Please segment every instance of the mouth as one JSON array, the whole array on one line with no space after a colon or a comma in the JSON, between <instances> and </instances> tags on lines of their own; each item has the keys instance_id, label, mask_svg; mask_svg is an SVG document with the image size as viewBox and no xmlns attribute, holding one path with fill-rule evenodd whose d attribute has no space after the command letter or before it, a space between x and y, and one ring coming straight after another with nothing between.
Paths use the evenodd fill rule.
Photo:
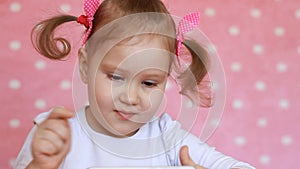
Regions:
<instances>
[{"instance_id":1,"label":"mouth","mask_svg":"<svg viewBox=\"0 0 300 169\"><path fill-rule=\"evenodd\" d=\"M127 121L135 115L137 114L135 113L123 111L115 110L114 111L118 117L118 118L122 120L126 120Z\"/></svg>"}]
</instances>

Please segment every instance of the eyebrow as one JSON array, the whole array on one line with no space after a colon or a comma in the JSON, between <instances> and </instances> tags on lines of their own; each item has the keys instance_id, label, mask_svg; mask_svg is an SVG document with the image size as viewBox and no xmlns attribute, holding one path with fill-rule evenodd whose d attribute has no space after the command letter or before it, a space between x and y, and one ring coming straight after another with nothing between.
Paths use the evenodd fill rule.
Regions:
<instances>
[{"instance_id":1,"label":"eyebrow","mask_svg":"<svg viewBox=\"0 0 300 169\"><path fill-rule=\"evenodd\" d=\"M163 71L160 71L164 73L150 72L152 73L148 72L144 72L143 76L152 77L160 78L164 78L168 76L168 73Z\"/></svg>"},{"instance_id":2,"label":"eyebrow","mask_svg":"<svg viewBox=\"0 0 300 169\"><path fill-rule=\"evenodd\" d=\"M153 77L160 78L164 78L168 76L169 74L169 73L158 69L154 69L149 71L153 71L151 72L144 72L144 70L140 71L143 72L143 76ZM100 65L100 69L104 69L107 70L107 69L111 71L116 71L116 70L121 72L124 73L129 73L129 71L115 66L115 65L107 63L101 63ZM158 71L161 72L163 73L158 73Z\"/></svg>"},{"instance_id":3,"label":"eyebrow","mask_svg":"<svg viewBox=\"0 0 300 169\"><path fill-rule=\"evenodd\" d=\"M112 71L116 71L116 70L121 72L128 73L128 71L118 67L112 64L106 63L100 63L100 67L99 65L100 69L108 69Z\"/></svg>"}]
</instances>

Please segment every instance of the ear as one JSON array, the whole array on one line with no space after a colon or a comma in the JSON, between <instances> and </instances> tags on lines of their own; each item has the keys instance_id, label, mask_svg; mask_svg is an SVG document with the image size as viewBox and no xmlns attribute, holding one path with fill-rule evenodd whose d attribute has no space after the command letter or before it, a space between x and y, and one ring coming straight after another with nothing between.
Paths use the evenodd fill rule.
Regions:
<instances>
[{"instance_id":1,"label":"ear","mask_svg":"<svg viewBox=\"0 0 300 169\"><path fill-rule=\"evenodd\" d=\"M78 51L78 56L79 68L81 79L86 85L88 81L87 73L88 69L87 53L85 48L80 48Z\"/></svg>"}]
</instances>

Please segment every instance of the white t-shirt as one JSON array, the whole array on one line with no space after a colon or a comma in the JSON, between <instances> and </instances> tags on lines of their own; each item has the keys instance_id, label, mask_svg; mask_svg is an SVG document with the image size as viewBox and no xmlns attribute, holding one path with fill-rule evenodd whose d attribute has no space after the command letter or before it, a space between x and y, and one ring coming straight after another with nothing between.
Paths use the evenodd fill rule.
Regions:
<instances>
[{"instance_id":1,"label":"white t-shirt","mask_svg":"<svg viewBox=\"0 0 300 169\"><path fill-rule=\"evenodd\" d=\"M72 139L71 147L70 151L60 166L60 169L84 169L97 166L172 166L180 166L179 151L183 145L188 145L191 158L198 164L210 169L227 169L231 168L250 169L254 169L251 165L238 161L215 150L215 148L209 146L198 138L184 130L183 130L178 122L172 120L168 114L164 114L141 127L139 131L133 136L126 138L116 138L95 132L88 124L86 119L85 108L76 113L75 117L69 120L71 129ZM23 169L29 164L32 159L31 150L31 141L36 127L34 127L29 134L19 154L15 164L15 169ZM35 122L40 123L47 118L50 112L40 114L36 117Z\"/></svg>"}]
</instances>

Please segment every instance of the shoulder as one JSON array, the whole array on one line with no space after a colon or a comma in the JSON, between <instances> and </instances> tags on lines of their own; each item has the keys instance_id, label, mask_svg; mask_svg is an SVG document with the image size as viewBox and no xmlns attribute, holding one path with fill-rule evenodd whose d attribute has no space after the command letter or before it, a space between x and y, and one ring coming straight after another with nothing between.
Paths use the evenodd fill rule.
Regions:
<instances>
[{"instance_id":1,"label":"shoulder","mask_svg":"<svg viewBox=\"0 0 300 169\"><path fill-rule=\"evenodd\" d=\"M160 135L160 134L169 130L175 126L178 125L176 121L175 121L166 113L165 113L160 116L156 117L153 117L151 121L150 121L140 128L140 129L133 137L143 138L156 137Z\"/></svg>"},{"instance_id":2,"label":"shoulder","mask_svg":"<svg viewBox=\"0 0 300 169\"><path fill-rule=\"evenodd\" d=\"M166 113L165 113L158 117L157 117L153 120L142 127L140 133L146 133L148 134L144 136L153 137L163 137L163 139L167 147L172 147L180 145L188 144L193 145L203 145L203 143L200 139L183 128L180 122L173 120L171 116Z\"/></svg>"},{"instance_id":3,"label":"shoulder","mask_svg":"<svg viewBox=\"0 0 300 169\"><path fill-rule=\"evenodd\" d=\"M167 131L168 129L173 127L177 125L180 125L180 123L176 122L178 121L173 120L171 116L169 114L165 113L163 114L159 117L158 116L157 120L153 121L154 123L154 125L159 125L160 127L163 131ZM158 124L155 124L156 123Z\"/></svg>"}]
</instances>

